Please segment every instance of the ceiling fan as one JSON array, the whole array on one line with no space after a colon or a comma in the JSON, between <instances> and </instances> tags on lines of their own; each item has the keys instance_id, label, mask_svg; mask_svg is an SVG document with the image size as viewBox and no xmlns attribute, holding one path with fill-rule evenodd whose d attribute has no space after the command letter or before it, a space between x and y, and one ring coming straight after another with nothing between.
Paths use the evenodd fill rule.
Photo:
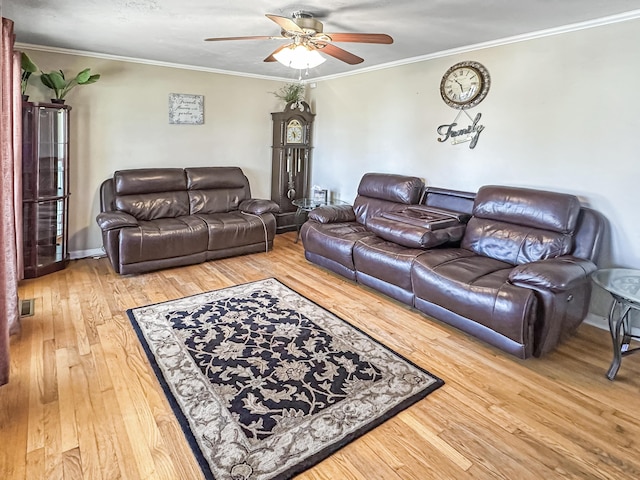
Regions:
<instances>
[{"instance_id":1,"label":"ceiling fan","mask_svg":"<svg viewBox=\"0 0 640 480\"><path fill-rule=\"evenodd\" d=\"M299 46L305 47L309 51L320 51L351 65L362 63L364 59L345 50L333 44L333 42L343 42L381 44L392 44L393 40L391 36L385 34L365 33L324 33L322 23L316 19L308 12L298 11L293 14L291 18L269 14L265 16L281 27L281 36L253 36L208 38L204 41L253 40L289 40L293 42L280 46L264 59L264 62L280 61L277 57L279 53L287 49L294 49Z\"/></svg>"}]
</instances>

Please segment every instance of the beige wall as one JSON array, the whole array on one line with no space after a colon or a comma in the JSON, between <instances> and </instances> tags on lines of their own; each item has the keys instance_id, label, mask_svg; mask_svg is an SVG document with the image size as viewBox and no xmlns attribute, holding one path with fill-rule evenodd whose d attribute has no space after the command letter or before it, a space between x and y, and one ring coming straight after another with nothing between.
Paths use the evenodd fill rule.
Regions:
<instances>
[{"instance_id":1,"label":"beige wall","mask_svg":"<svg viewBox=\"0 0 640 480\"><path fill-rule=\"evenodd\" d=\"M355 197L357 184L363 173L370 171L393 172L420 176L432 185L472 191L485 184L503 184L555 190L577 194L583 202L602 212L611 222L611 240L606 247L602 265L616 265L640 268L640 225L638 211L640 200L640 115L640 91L636 80L640 75L637 47L640 43L640 19L456 55L358 75L317 82L317 88L311 90L310 101L317 115L312 183L330 189L337 197L350 201ZM461 60L474 60L486 65L493 83L486 99L469 114L482 112L481 122L485 127L475 149L470 150L467 144L454 145L437 142L437 126L452 122L457 114L440 99L439 82L448 67Z\"/></svg>"},{"instance_id":2,"label":"beige wall","mask_svg":"<svg viewBox=\"0 0 640 480\"><path fill-rule=\"evenodd\" d=\"M231 165L241 167L249 179L254 197L269 198L271 173L271 112L281 110L283 105L271 92L283 86L280 82L79 56L26 50L40 69L46 72L61 68L69 77L90 66L92 73L101 73L101 79L95 84L77 87L68 94L66 103L74 108L71 113L71 148L69 249L74 257L101 247L102 241L95 219L99 209L99 184L116 170L126 168ZM205 98L205 125L174 125L168 123L168 93L200 94ZM42 86L39 78L33 77L28 92L31 101L48 101L52 92Z\"/></svg>"},{"instance_id":3,"label":"beige wall","mask_svg":"<svg viewBox=\"0 0 640 480\"><path fill-rule=\"evenodd\" d=\"M364 172L373 171L413 174L424 178L427 184L472 191L485 184L515 185L574 193L609 219L610 227L600 265L640 268L640 226L638 216L640 167L638 142L640 95L636 79L640 75L637 47L640 43L640 19L450 56L393 68L317 82L317 87L310 90L310 102L316 115L312 183L330 189L335 197L350 201L355 197L358 182ZM36 51L28 53L45 72L57 67L73 73L87 66L104 76L97 84L78 88L67 97L73 107L70 248L77 256L101 246L100 232L94 220L99 208L98 187L116 169L155 166L239 165L245 170L256 196L269 197L271 128L270 113L283 107L271 93L282 85L277 82ZM482 113L483 132L476 148L437 142L437 126L452 122L457 113L442 102L438 89L443 72L461 59L482 62L490 71L493 84L486 100L469 113ZM201 126L168 125L168 92L205 95L205 124ZM597 290L594 303L597 314L605 314L609 296ZM38 101L49 97L34 81L29 93Z\"/></svg>"}]
</instances>

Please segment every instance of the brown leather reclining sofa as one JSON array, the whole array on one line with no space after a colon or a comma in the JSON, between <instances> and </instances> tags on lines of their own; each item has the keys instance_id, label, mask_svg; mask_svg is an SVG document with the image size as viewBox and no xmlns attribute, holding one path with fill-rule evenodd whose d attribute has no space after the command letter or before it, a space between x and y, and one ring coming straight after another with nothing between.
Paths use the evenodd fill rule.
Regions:
<instances>
[{"instance_id":1,"label":"brown leather reclining sofa","mask_svg":"<svg viewBox=\"0 0 640 480\"><path fill-rule=\"evenodd\" d=\"M539 356L553 349L562 338L574 331L587 315L592 284L589 275L594 271L605 220L595 211L580 205L577 196L553 192L500 186L484 186L476 194L423 186L420 178L385 174L366 174L361 180L353 206L328 206L314 209L300 231L306 259L348 278L378 290L435 318L458 328L520 358Z\"/></svg>"},{"instance_id":2,"label":"brown leather reclining sofa","mask_svg":"<svg viewBox=\"0 0 640 480\"><path fill-rule=\"evenodd\" d=\"M274 213L279 211L278 204L269 200L252 199L248 180L239 167L201 167L197 168L163 168L120 170L101 185L101 212L96 219L102 231L104 249L115 271L121 274L139 273L159 269L193 264L229 256L266 251L272 248L276 227Z\"/></svg>"}]
</instances>

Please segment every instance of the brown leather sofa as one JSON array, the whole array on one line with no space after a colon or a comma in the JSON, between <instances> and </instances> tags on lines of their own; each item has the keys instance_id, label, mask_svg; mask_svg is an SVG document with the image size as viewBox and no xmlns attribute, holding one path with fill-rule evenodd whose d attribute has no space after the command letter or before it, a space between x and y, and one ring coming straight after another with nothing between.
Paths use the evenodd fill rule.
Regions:
<instances>
[{"instance_id":1,"label":"brown leather sofa","mask_svg":"<svg viewBox=\"0 0 640 480\"><path fill-rule=\"evenodd\" d=\"M268 251L272 248L276 225L273 213L280 211L278 205L270 200L252 199L248 180L239 167L200 167L196 168L158 168L125 170L117 171L101 185L101 211L96 220L102 231L104 249L115 271L121 274L139 273L159 269L193 264L234 255Z\"/></svg>"},{"instance_id":2,"label":"brown leather sofa","mask_svg":"<svg viewBox=\"0 0 640 480\"><path fill-rule=\"evenodd\" d=\"M590 274L596 269L595 263L604 229L604 219L597 212L582 206L574 195L529 189L497 186L483 186L477 194L427 187L419 200L414 192L416 177L389 176L382 174L367 174L362 179L353 208L321 207L311 212L301 231L306 258L310 261L384 293L425 313L429 316L454 326L520 358L539 356L553 349L562 338L575 330L587 314L591 290Z\"/></svg>"}]
</instances>

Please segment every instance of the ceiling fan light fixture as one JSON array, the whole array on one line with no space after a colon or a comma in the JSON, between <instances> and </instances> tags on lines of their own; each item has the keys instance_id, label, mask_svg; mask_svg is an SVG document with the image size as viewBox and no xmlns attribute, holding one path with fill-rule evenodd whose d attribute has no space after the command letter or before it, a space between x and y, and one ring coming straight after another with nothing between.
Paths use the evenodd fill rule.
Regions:
<instances>
[{"instance_id":1,"label":"ceiling fan light fixture","mask_svg":"<svg viewBox=\"0 0 640 480\"><path fill-rule=\"evenodd\" d=\"M316 50L308 48L307 46L299 44L299 45L292 44L292 45L277 52L273 56L278 62L285 66L296 69L306 69L315 68L327 60Z\"/></svg>"}]
</instances>

